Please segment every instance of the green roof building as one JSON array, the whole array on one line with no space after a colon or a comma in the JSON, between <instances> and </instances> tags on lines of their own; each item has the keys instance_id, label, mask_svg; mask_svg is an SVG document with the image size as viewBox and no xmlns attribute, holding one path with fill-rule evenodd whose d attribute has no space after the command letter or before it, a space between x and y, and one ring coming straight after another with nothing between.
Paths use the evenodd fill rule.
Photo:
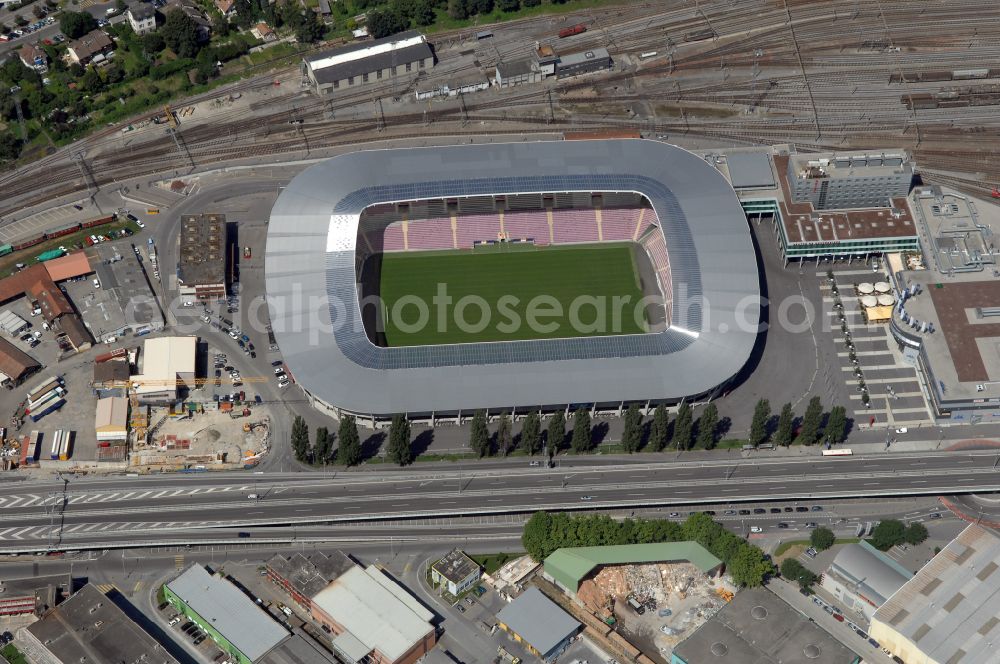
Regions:
<instances>
[{"instance_id":1,"label":"green roof building","mask_svg":"<svg viewBox=\"0 0 1000 664\"><path fill-rule=\"evenodd\" d=\"M544 560L544 577L563 588L568 594L575 595L581 582L597 568L610 565L668 563L689 562L706 574L715 574L721 567L723 562L695 541L564 548L555 551Z\"/></svg>"}]
</instances>

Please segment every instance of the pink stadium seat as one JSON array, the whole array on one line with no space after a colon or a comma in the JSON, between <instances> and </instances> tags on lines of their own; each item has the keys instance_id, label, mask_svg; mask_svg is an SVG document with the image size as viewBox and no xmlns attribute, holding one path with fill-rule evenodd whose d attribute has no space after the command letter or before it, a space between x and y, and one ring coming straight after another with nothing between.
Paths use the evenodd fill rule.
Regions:
<instances>
[{"instance_id":1,"label":"pink stadium seat","mask_svg":"<svg viewBox=\"0 0 1000 664\"><path fill-rule=\"evenodd\" d=\"M611 208L602 210L602 233L604 241L617 241L632 240L639 220L640 210L636 208L631 209ZM647 211L645 217L653 217L651 211Z\"/></svg>"},{"instance_id":2,"label":"pink stadium seat","mask_svg":"<svg viewBox=\"0 0 1000 664\"><path fill-rule=\"evenodd\" d=\"M458 248L473 248L475 241L496 241L500 232L500 222L499 213L480 215L462 215L457 217L457 238Z\"/></svg>"},{"instance_id":3,"label":"pink stadium seat","mask_svg":"<svg viewBox=\"0 0 1000 664\"><path fill-rule=\"evenodd\" d=\"M555 243L566 243L597 242L599 238L595 211L591 209L561 209L553 211L553 234Z\"/></svg>"},{"instance_id":4,"label":"pink stadium seat","mask_svg":"<svg viewBox=\"0 0 1000 664\"><path fill-rule=\"evenodd\" d=\"M549 230L546 211L540 210L527 212L509 212L504 215L504 229L508 239L518 239L533 238L536 245L549 245Z\"/></svg>"},{"instance_id":5,"label":"pink stadium seat","mask_svg":"<svg viewBox=\"0 0 1000 664\"><path fill-rule=\"evenodd\" d=\"M447 217L437 217L439 218L411 220L408 223L408 249L413 250L450 249L454 247L451 224L451 219Z\"/></svg>"}]
</instances>

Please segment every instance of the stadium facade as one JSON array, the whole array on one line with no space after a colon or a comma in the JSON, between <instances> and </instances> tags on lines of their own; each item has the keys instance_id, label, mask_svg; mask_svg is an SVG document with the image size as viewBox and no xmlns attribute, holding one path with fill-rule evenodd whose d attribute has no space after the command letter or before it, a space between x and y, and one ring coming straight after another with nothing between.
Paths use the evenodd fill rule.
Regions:
<instances>
[{"instance_id":1,"label":"stadium facade","mask_svg":"<svg viewBox=\"0 0 1000 664\"><path fill-rule=\"evenodd\" d=\"M649 140L589 140L495 144L362 151L341 155L308 168L290 182L272 208L265 259L266 283L274 332L290 371L315 406L338 416L345 413L380 421L397 413L428 420L467 415L478 409L519 414L535 409L550 411L586 406L614 412L633 402L645 405L708 397L723 391L748 361L758 336L760 285L753 240L737 195L725 178L706 161L678 147ZM668 327L657 333L404 347L376 347L366 335L358 294L357 271L358 226L361 213L371 206L424 200L577 192L626 192L640 194L650 202L667 250L670 283L661 285L672 301Z\"/></svg>"}]
</instances>

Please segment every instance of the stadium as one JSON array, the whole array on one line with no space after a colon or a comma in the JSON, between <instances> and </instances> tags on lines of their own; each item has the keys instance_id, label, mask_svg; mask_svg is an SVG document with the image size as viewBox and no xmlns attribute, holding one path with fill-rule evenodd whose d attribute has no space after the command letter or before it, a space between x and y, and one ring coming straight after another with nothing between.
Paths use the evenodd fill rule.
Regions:
<instances>
[{"instance_id":1,"label":"stadium","mask_svg":"<svg viewBox=\"0 0 1000 664\"><path fill-rule=\"evenodd\" d=\"M537 409L549 411L586 406L614 413L633 401L645 405L709 397L725 389L747 362L756 341L761 289L749 227L735 192L710 163L678 147L647 140L583 140L377 150L348 153L309 167L289 183L272 208L265 258L265 280L274 333L290 371L315 405L338 417L345 412L376 421L402 413L417 421L466 416L477 409L518 414Z\"/></svg>"}]
</instances>

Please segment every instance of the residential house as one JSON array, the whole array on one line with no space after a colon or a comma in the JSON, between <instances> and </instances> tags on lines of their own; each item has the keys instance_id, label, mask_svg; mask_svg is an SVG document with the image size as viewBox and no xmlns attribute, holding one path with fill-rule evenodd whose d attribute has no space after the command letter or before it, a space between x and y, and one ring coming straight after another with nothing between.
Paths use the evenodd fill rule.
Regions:
<instances>
[{"instance_id":1,"label":"residential house","mask_svg":"<svg viewBox=\"0 0 1000 664\"><path fill-rule=\"evenodd\" d=\"M99 56L105 56L113 50L114 42L103 30L95 30L70 43L67 53L71 63L86 66Z\"/></svg>"},{"instance_id":2,"label":"residential house","mask_svg":"<svg viewBox=\"0 0 1000 664\"><path fill-rule=\"evenodd\" d=\"M48 71L47 60L48 60L46 52L36 44L30 44L22 47L19 51L19 55L22 62L25 66L34 69L40 73L44 73Z\"/></svg>"},{"instance_id":3,"label":"residential house","mask_svg":"<svg viewBox=\"0 0 1000 664\"><path fill-rule=\"evenodd\" d=\"M276 41L278 37L272 29L264 22L261 22L251 28L251 33L254 37L267 43Z\"/></svg>"},{"instance_id":4,"label":"residential house","mask_svg":"<svg viewBox=\"0 0 1000 664\"><path fill-rule=\"evenodd\" d=\"M135 3L129 6L125 14L129 24L134 32L138 35L144 35L152 32L156 30L156 12L154 6L144 2L142 3Z\"/></svg>"},{"instance_id":5,"label":"residential house","mask_svg":"<svg viewBox=\"0 0 1000 664\"><path fill-rule=\"evenodd\" d=\"M229 19L235 16L236 14L235 0L214 0L214 5L225 18Z\"/></svg>"},{"instance_id":6,"label":"residential house","mask_svg":"<svg viewBox=\"0 0 1000 664\"><path fill-rule=\"evenodd\" d=\"M162 11L165 15L174 9L178 9L190 17L197 26L198 34L198 40L201 42L207 42L211 34L211 23L205 16L197 5L190 0L168 0L162 9Z\"/></svg>"}]
</instances>

